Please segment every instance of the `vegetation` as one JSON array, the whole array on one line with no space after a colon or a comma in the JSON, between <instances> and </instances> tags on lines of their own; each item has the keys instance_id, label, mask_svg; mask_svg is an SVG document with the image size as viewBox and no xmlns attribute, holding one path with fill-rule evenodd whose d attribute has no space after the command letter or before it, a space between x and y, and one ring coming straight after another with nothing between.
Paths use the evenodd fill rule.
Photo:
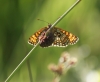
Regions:
<instances>
[{"instance_id":1,"label":"vegetation","mask_svg":"<svg viewBox=\"0 0 100 82\"><path fill-rule=\"evenodd\" d=\"M38 45L31 54L27 61L22 64L22 65L13 76L10 80L9 82L32 82L33 79L33 82L52 82L54 75L49 69L48 71L48 65L51 63L58 63L59 58L63 52L68 52L72 57L76 57L78 61L74 68L69 69L66 74L62 76L61 81L62 82L92 82L94 79L94 82L100 82L100 71L100 64L99 66L100 58L100 41L99 43L100 37L100 0L92 0L94 1L88 0L82 0L63 20L56 25L56 27L63 29L72 33L79 37L79 40L77 44L63 48L56 47L42 48ZM52 24L53 24L55 20L65 12L76 0L36 0L6 0L1 0L0 3L0 39L0 82L3 82L10 74L16 67L26 55L32 48L33 46L29 45L27 42L29 37L35 32L44 27L48 25L44 22L36 20L38 19L38 18L46 21ZM32 79L31 77L30 75L32 75Z\"/></svg>"}]
</instances>

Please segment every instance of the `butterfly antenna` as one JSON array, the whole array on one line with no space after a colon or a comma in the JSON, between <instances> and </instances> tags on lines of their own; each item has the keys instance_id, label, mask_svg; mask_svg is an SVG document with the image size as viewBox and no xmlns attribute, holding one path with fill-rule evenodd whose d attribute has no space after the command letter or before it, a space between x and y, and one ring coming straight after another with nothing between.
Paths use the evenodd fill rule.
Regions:
<instances>
[{"instance_id":1,"label":"butterfly antenna","mask_svg":"<svg viewBox=\"0 0 100 82\"><path fill-rule=\"evenodd\" d=\"M46 21L39 19L36 20L42 21L46 23L48 23L48 25L51 24Z\"/></svg>"}]
</instances>

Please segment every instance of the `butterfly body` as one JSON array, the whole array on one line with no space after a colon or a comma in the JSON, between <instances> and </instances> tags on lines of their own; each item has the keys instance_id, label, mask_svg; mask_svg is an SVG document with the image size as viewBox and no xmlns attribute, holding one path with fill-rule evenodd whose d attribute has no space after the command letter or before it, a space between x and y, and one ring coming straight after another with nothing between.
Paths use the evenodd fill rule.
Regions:
<instances>
[{"instance_id":1,"label":"butterfly body","mask_svg":"<svg viewBox=\"0 0 100 82\"><path fill-rule=\"evenodd\" d=\"M28 42L33 45L35 45L39 42L41 47L55 46L62 47L66 47L66 46L75 44L78 40L78 37L73 34L69 32L56 27L51 28L47 33L47 31L51 26L52 25L48 25L48 26L41 29L35 33L30 37Z\"/></svg>"}]
</instances>

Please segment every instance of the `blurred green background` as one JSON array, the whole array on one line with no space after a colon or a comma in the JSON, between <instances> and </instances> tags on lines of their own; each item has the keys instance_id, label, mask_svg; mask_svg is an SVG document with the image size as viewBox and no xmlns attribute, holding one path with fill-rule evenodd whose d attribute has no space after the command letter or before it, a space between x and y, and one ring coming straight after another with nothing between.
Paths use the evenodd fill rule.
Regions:
<instances>
[{"instance_id":1,"label":"blurred green background","mask_svg":"<svg viewBox=\"0 0 100 82\"><path fill-rule=\"evenodd\" d=\"M100 0L82 0L64 19L60 22L56 26L66 30L78 36L80 40L79 40L77 44L63 48L52 47L46 48L42 48L38 45L31 54L27 61L20 67L10 80L9 82L52 82L53 78L54 78L54 74L50 71L47 68L50 63L55 63L57 64L59 58L62 53L66 51L70 53L70 56L75 57L79 60L78 61L75 67L70 69L67 73L68 74L65 75L61 78L61 82L100 82ZM29 45L27 42L29 37L35 32L44 27L48 25L44 22L36 20L39 18L53 24L55 20L61 16L76 0L0 0L0 82L3 82L10 74L26 55L32 48L33 46ZM32 77L33 81L30 81L29 70L29 65L30 65Z\"/></svg>"}]
</instances>

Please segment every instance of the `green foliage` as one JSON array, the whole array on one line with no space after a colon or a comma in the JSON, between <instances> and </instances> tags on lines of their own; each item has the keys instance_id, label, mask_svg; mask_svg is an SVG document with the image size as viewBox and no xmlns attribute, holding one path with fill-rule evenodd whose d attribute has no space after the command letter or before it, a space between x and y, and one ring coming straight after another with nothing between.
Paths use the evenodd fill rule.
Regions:
<instances>
[{"instance_id":1,"label":"green foliage","mask_svg":"<svg viewBox=\"0 0 100 82\"><path fill-rule=\"evenodd\" d=\"M86 81L86 77L89 73L90 71L94 71L100 74L100 64L99 66L100 58L100 41L99 43L100 37L100 4L100 0L92 0L94 1L88 0L83 0L63 19L57 26L70 32L78 36L80 40L77 44L63 48L50 47L48 48L40 48L40 46L37 46L37 47L31 54L29 58L30 65L33 78L33 82L51 82L53 78L53 75L47 68L48 65L53 62L57 63L58 60L62 52L67 51L73 56L76 56L78 59L78 64L72 69L62 78L62 82L67 82L65 81L72 82L81 82ZM28 39L33 33L37 31L43 27L49 25L45 23L37 20L38 18L46 21L50 23L52 23L68 9L76 0L48 0L18 0L1 0L0 3L0 54L0 82L4 81L20 62L31 49L34 46L32 46L27 43ZM10 82L30 82L28 69L27 62L25 62L22 66L15 74L11 79Z\"/></svg>"}]
</instances>

